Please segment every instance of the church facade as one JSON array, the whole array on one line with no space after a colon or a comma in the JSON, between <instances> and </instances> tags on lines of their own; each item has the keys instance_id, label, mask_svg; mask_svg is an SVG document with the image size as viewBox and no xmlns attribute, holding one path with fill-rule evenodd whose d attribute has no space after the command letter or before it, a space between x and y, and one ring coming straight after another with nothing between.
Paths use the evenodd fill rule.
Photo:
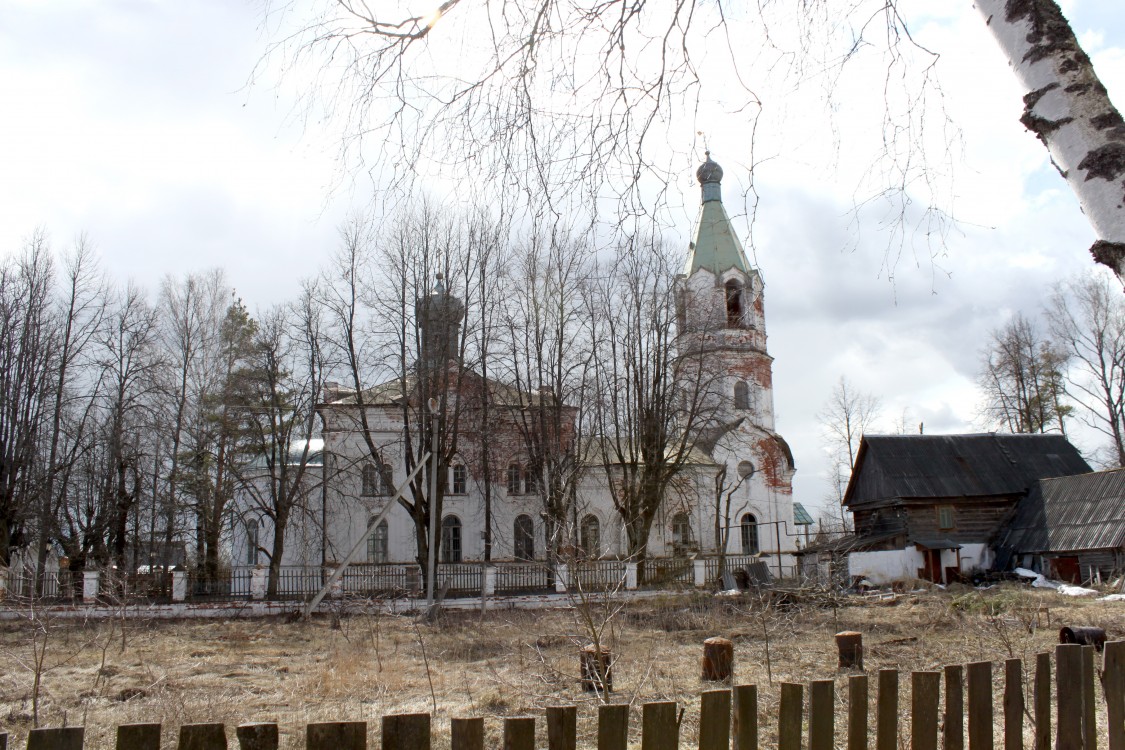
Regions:
<instances>
[{"instance_id":1,"label":"church facade","mask_svg":"<svg viewBox=\"0 0 1125 750\"><path fill-rule=\"evenodd\" d=\"M771 567L791 565L796 538L791 481L795 470L791 450L774 429L772 360L767 351L763 279L742 248L721 200L722 169L709 158L696 172L703 195L687 268L676 280L677 345L681 354L689 349L700 367L708 368L712 419L697 441L652 525L645 555L650 558L717 554L723 546L731 554L762 554ZM550 402L550 393L525 393L462 368L444 385L443 409L458 408L459 429L455 451L443 456L440 558L444 563L546 559L549 553L576 555L584 559L620 559L629 555L625 529L609 488L615 468L591 457L598 451L569 451L579 458L571 479L566 525L545 512L543 477L520 437L520 415L548 408L557 420L554 439L565 448L601 438L576 434L574 407ZM414 446L424 442L402 401L417 393L423 374L418 371L358 393L335 385L327 387L319 408L323 424L322 455L308 512L288 529L285 565L315 566L338 563L365 536L360 563L414 563L419 547L415 515L394 497L415 467ZM418 304L422 341L418 367L442 368L464 311L459 301L440 290ZM258 550L270 549L268 519L240 517L235 523L232 554L235 565L266 564ZM477 405L485 393L491 409L482 417ZM426 481L424 469L412 481Z\"/></svg>"}]
</instances>

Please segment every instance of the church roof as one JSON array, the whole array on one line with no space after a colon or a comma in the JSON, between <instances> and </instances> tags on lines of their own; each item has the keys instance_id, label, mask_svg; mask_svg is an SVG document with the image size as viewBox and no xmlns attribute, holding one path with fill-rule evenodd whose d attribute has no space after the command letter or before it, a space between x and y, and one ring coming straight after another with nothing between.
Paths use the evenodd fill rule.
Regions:
<instances>
[{"instance_id":1,"label":"church roof","mask_svg":"<svg viewBox=\"0 0 1125 750\"><path fill-rule=\"evenodd\" d=\"M697 171L702 191L702 200L695 237L685 272L688 276L703 267L719 275L732 268L749 273L750 264L722 203L721 188L722 168L710 158L709 152L707 158Z\"/></svg>"}]
</instances>

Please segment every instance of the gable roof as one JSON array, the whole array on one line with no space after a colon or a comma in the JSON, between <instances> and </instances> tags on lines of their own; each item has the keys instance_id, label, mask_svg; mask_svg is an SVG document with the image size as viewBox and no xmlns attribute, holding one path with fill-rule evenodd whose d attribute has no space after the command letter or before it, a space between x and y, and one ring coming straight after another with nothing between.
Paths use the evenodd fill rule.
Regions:
<instances>
[{"instance_id":1,"label":"gable roof","mask_svg":"<svg viewBox=\"0 0 1125 750\"><path fill-rule=\"evenodd\" d=\"M1023 495L1038 479L1087 473L1092 470L1075 448L1062 435L1054 434L985 434L863 436L857 456L856 464L842 502L849 507L894 498L930 498Z\"/></svg>"},{"instance_id":2,"label":"gable roof","mask_svg":"<svg viewBox=\"0 0 1125 750\"><path fill-rule=\"evenodd\" d=\"M1030 554L1118 548L1125 547L1125 468L1043 480L1019 503L1019 507L1000 545L1018 554Z\"/></svg>"}]
</instances>

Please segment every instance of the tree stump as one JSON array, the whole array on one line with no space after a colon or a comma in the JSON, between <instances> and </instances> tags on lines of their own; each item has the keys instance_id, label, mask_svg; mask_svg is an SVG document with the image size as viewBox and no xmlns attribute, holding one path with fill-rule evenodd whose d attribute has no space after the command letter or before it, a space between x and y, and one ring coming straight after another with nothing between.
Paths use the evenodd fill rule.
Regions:
<instances>
[{"instance_id":1,"label":"tree stump","mask_svg":"<svg viewBox=\"0 0 1125 750\"><path fill-rule=\"evenodd\" d=\"M590 692L612 692L612 652L605 646L599 647L591 643L580 651L581 664L582 686L583 690Z\"/></svg>"},{"instance_id":2,"label":"tree stump","mask_svg":"<svg viewBox=\"0 0 1125 750\"><path fill-rule=\"evenodd\" d=\"M721 637L713 637L704 641L702 661L702 672L701 679L705 681L723 681L731 678L733 666L733 643L728 639Z\"/></svg>"},{"instance_id":3,"label":"tree stump","mask_svg":"<svg viewBox=\"0 0 1125 750\"><path fill-rule=\"evenodd\" d=\"M838 649L838 669L854 669L863 670L863 657L862 634L854 631L844 631L836 634L835 638Z\"/></svg>"}]
</instances>

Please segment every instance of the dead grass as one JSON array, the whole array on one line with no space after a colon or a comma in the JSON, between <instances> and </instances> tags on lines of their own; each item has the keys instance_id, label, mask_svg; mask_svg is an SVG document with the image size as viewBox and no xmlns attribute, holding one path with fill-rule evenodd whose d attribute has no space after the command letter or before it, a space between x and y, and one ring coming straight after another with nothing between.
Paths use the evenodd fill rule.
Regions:
<instances>
[{"instance_id":1,"label":"dead grass","mask_svg":"<svg viewBox=\"0 0 1125 750\"><path fill-rule=\"evenodd\" d=\"M51 635L40 717L41 725L85 724L88 748L111 748L117 724L160 720L171 748L179 724L204 721L278 721L284 748L303 748L305 723L332 720L366 720L376 736L381 715L405 712L434 712L437 747L448 746L448 717L459 715L541 715L545 706L569 703L580 705L580 745L593 746L597 697L579 690L577 649L589 642L574 612L557 611L451 612L437 626L417 625L409 617L361 616L346 617L335 631L327 618L289 624L280 620L129 623L122 637L121 625L48 623ZM774 746L779 684L837 677L837 703L846 702L845 677L837 675L834 633L845 629L864 632L866 671L939 669L947 664L1021 657L1029 670L1036 653L1053 649L1060 625L1092 625L1105 628L1111 638L1125 637L1125 604L1077 601L1012 585L987 591L929 592L904 596L893 603L824 607L763 608L757 601L680 595L630 604L611 619L604 637L615 654L613 700L638 705L651 700L676 700L688 706L681 729L683 747L694 746L700 689L699 664L702 640L717 634L735 641L737 682L759 684L763 747ZM31 645L27 624L0 626L0 723L18 746L31 725L31 672L19 663ZM501 722L489 721L490 746L500 745ZM993 670L999 687L1003 669Z\"/></svg>"}]
</instances>

